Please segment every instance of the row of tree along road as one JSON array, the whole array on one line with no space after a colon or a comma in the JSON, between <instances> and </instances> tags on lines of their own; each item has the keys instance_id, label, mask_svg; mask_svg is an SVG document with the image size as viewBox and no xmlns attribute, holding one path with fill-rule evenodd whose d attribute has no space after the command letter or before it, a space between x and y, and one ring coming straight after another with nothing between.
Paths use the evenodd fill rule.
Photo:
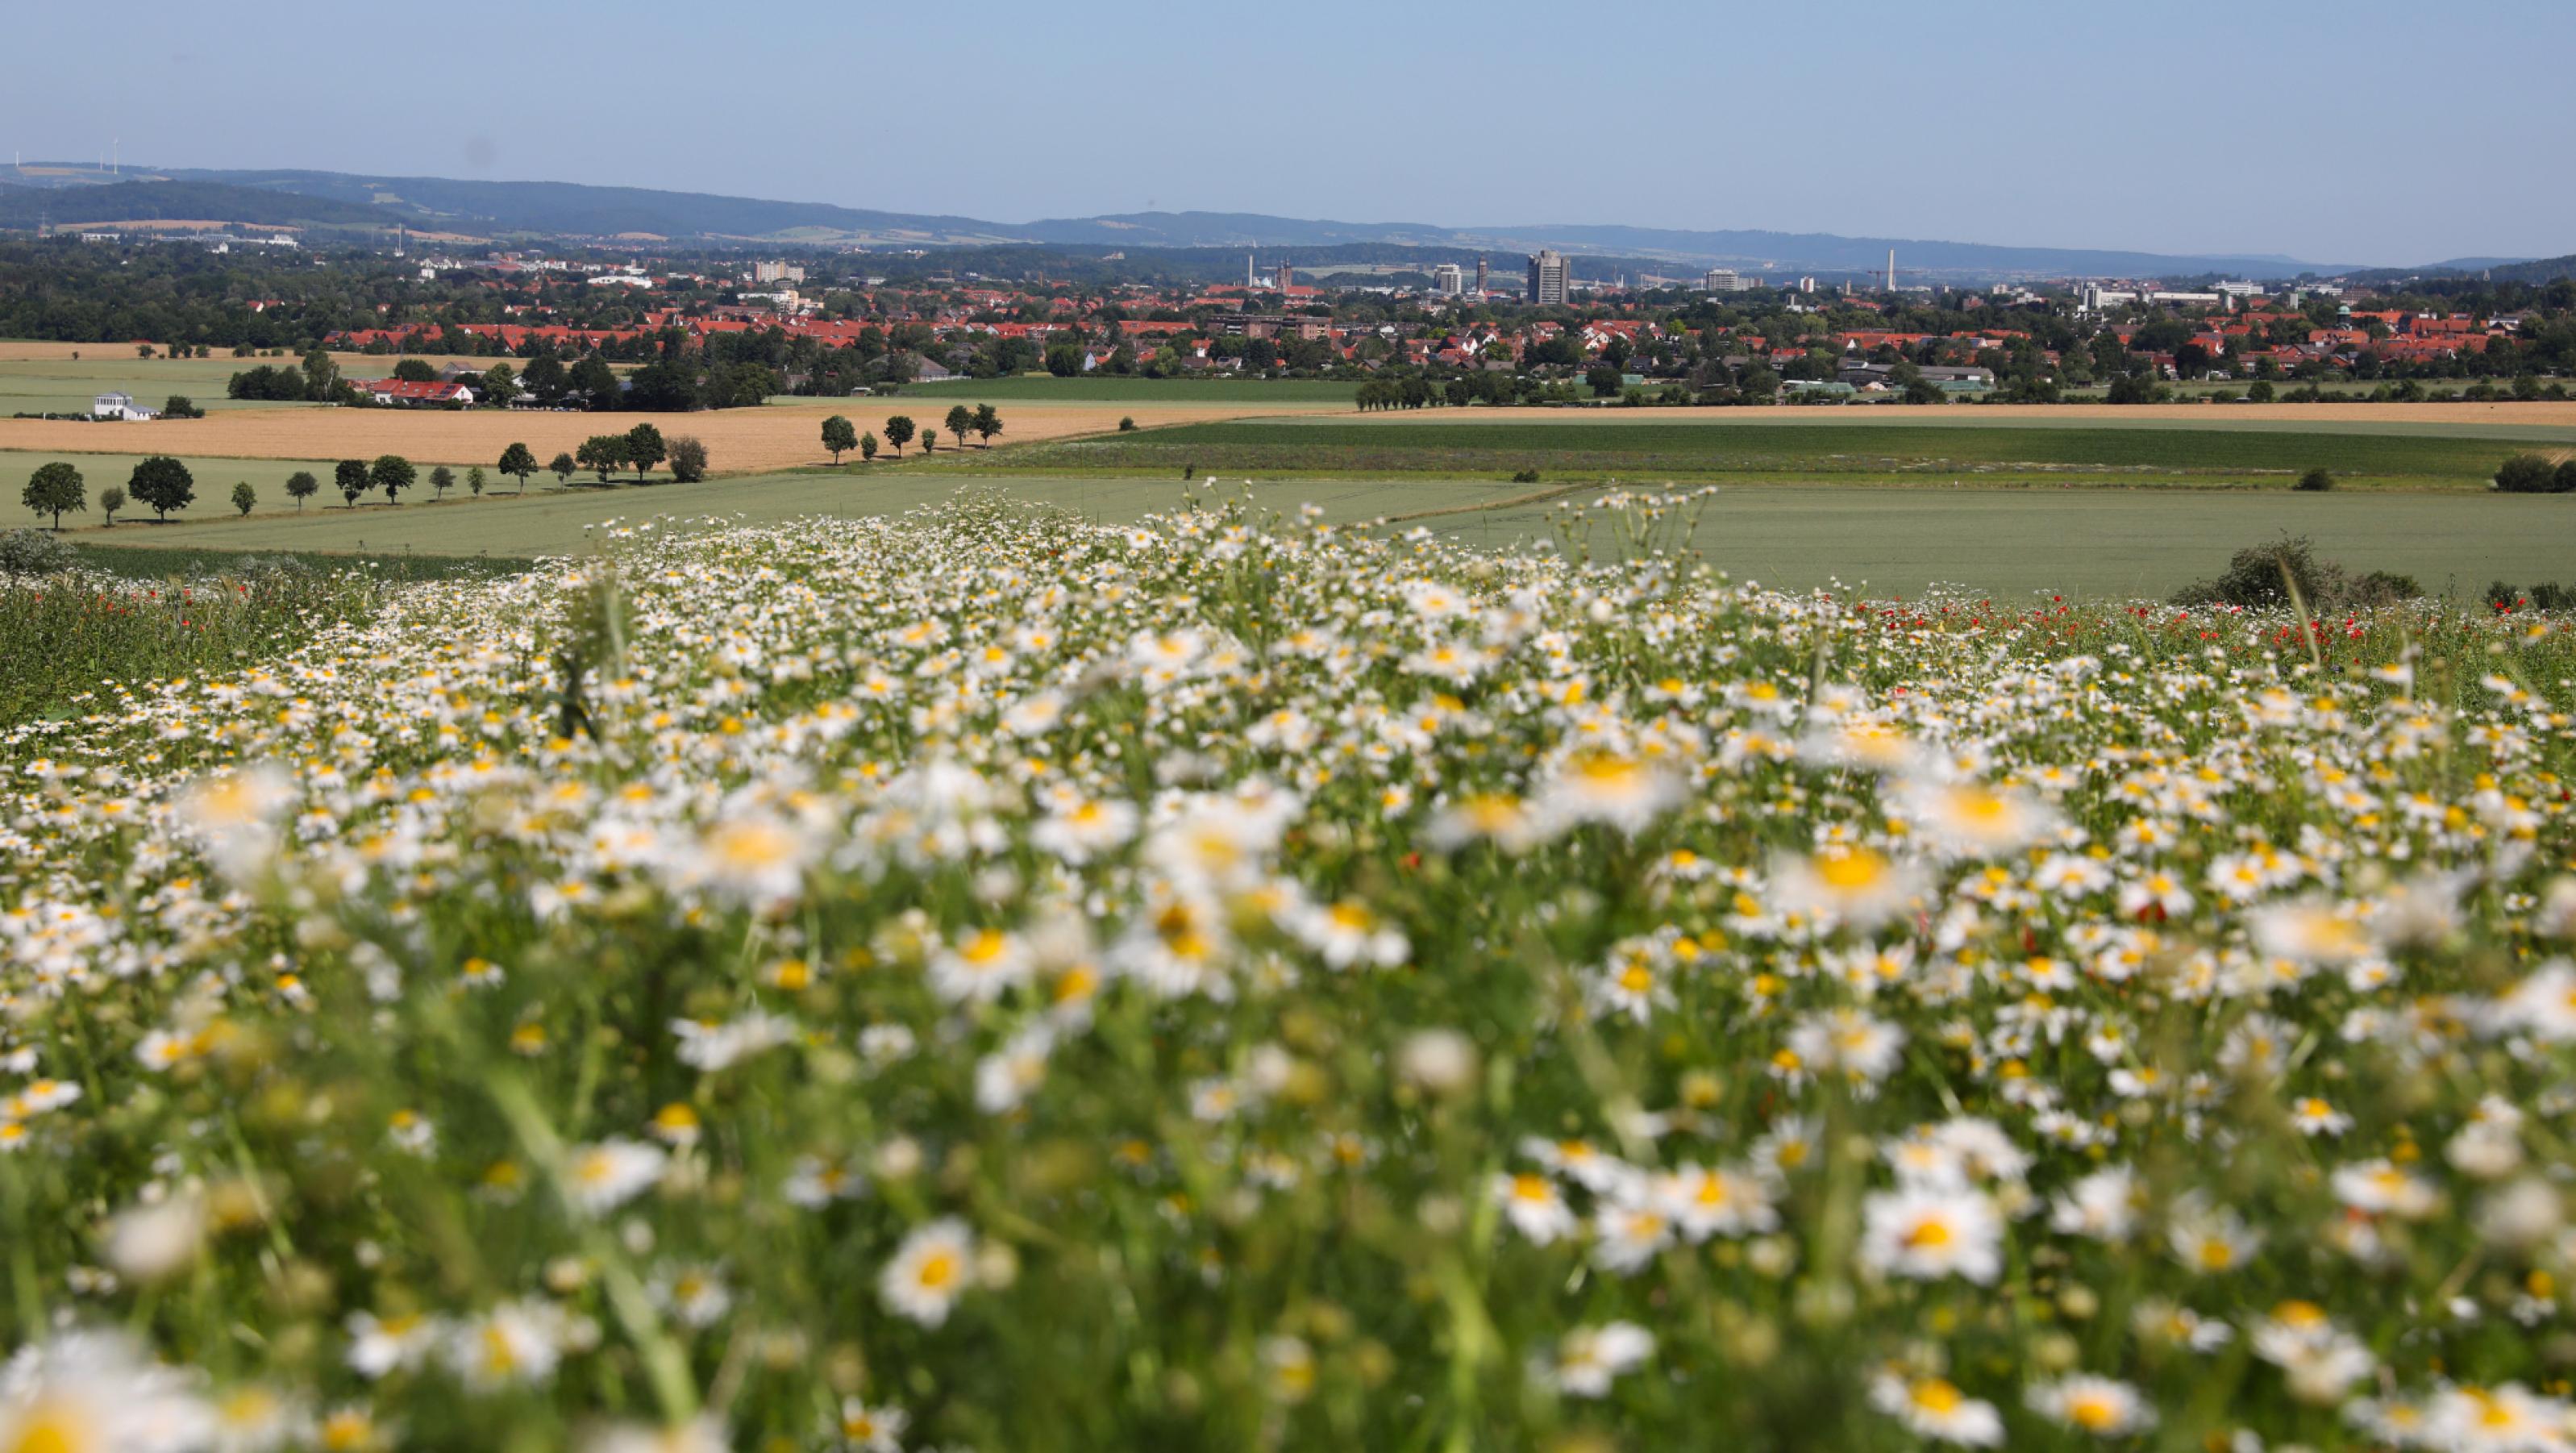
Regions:
<instances>
[{"instance_id":1,"label":"row of tree along road","mask_svg":"<svg viewBox=\"0 0 2576 1453\"><path fill-rule=\"evenodd\" d=\"M514 442L501 454L495 473L516 480L521 494L534 474L551 471L563 485L577 472L590 469L604 485L616 471L633 468L640 483L653 468L668 463L675 483L702 481L710 466L704 442L686 435L666 440L652 424L640 424L626 433L595 436L542 466L524 442ZM492 476L479 464L460 474L443 463L423 472L406 457L387 453L372 460L346 459L335 464L329 484L352 509L368 495L382 493L388 506L399 504L402 493L426 485L438 499L461 485L473 496L483 495ZM182 460L165 455L138 460L124 485L105 488L97 498L108 524L129 504L152 509L160 522L196 500L195 475ZM89 498L86 477L70 462L53 461L36 468L22 493L22 504L36 514L49 516L58 532L65 514L88 512ZM299 470L289 476L283 488L300 510L325 484L314 472ZM229 500L242 515L257 507L257 490L244 480L233 487Z\"/></svg>"},{"instance_id":2,"label":"row of tree along road","mask_svg":"<svg viewBox=\"0 0 2576 1453\"><path fill-rule=\"evenodd\" d=\"M950 408L943 421L949 436L961 447L971 432L988 448L992 438L1004 432L1004 425L995 407L983 403L971 409L962 404ZM821 423L821 441L837 466L843 453L856 450L864 460L872 461L880 451L880 440L874 431L861 435L848 418L834 414ZM926 453L935 451L941 434L938 427L917 428L915 421L907 415L893 415L884 422L884 440L899 458L905 446L918 437Z\"/></svg>"},{"instance_id":3,"label":"row of tree along road","mask_svg":"<svg viewBox=\"0 0 2576 1453\"><path fill-rule=\"evenodd\" d=\"M604 485L619 471L633 469L638 483L667 462L675 483L704 480L711 465L706 445L691 435L666 439L652 423L640 423L627 432L597 435L541 464L525 442L510 443L496 463L497 474L516 480L521 494L534 474L551 471L563 486L578 472L589 471ZM382 493L386 505L398 505L402 494L425 484L439 498L460 485L479 497L491 480L482 466L471 467L462 477L444 463L423 473L406 457L386 453L372 460L346 459L334 465L330 485L352 509L367 495ZM109 524L128 503L154 510L158 522L195 501L195 476L185 463L169 455L140 459L123 487L105 488L97 498ZM63 515L89 510L87 483L79 468L56 460L36 469L22 494L22 504L39 515L49 515L59 532ZM993 405L952 406L941 423L960 448L971 433L985 448L1005 427ZM882 448L877 432L860 433L848 418L834 414L821 423L821 442L836 463L851 450L872 461ZM883 422L884 441L898 457L917 437L925 452L936 451L942 429L918 427L910 416L894 415ZM296 471L283 486L299 510L325 486L315 472ZM257 507L257 490L245 480L234 485L229 500L242 515Z\"/></svg>"}]
</instances>

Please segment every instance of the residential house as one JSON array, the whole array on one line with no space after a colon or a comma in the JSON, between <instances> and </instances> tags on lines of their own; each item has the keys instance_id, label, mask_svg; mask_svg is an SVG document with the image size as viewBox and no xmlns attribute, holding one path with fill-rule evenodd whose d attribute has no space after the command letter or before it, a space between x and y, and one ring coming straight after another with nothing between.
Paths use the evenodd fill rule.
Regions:
<instances>
[{"instance_id":1,"label":"residential house","mask_svg":"<svg viewBox=\"0 0 2576 1453\"><path fill-rule=\"evenodd\" d=\"M131 394L116 392L94 396L92 418L130 421L148 421L157 417L159 411L137 406Z\"/></svg>"},{"instance_id":2,"label":"residential house","mask_svg":"<svg viewBox=\"0 0 2576 1453\"><path fill-rule=\"evenodd\" d=\"M470 407L475 401L475 391L467 384L451 380L420 381L388 378L354 384L356 390L381 405L454 405Z\"/></svg>"}]
</instances>

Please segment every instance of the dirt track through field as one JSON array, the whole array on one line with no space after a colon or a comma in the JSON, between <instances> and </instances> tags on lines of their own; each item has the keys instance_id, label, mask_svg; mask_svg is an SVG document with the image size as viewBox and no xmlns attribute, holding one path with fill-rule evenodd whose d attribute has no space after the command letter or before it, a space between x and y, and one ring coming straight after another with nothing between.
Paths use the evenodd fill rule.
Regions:
<instances>
[{"instance_id":1,"label":"dirt track through field","mask_svg":"<svg viewBox=\"0 0 2576 1453\"><path fill-rule=\"evenodd\" d=\"M541 462L595 434L623 432L650 422L667 438L690 435L706 443L715 471L728 474L776 470L831 462L820 443L820 422L835 412L849 417L858 431L883 434L886 417L903 413L925 428L942 428L942 452L952 447L940 422L959 397L935 399L849 399L685 414L621 413L606 414L378 409L247 410L213 414L204 419L122 424L0 419L0 450L75 453L162 453L180 457L323 460L397 454L422 463L492 465L511 442L525 442ZM1140 428L1332 408L1318 404L1275 406L1009 401L999 407L1005 428L996 445L1115 431L1122 418L1133 418Z\"/></svg>"}]
</instances>

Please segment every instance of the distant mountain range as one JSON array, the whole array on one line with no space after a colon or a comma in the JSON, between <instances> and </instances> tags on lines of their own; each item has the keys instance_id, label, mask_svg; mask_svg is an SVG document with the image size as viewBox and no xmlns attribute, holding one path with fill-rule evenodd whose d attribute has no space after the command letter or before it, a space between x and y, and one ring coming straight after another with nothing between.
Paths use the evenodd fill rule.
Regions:
<instances>
[{"instance_id":1,"label":"distant mountain range","mask_svg":"<svg viewBox=\"0 0 2576 1453\"><path fill-rule=\"evenodd\" d=\"M376 232L396 226L479 237L933 247L1026 243L1091 248L1295 248L1377 244L1440 251L1515 254L1550 246L1574 254L1783 274L1879 274L1893 249L1901 281L1965 282L2047 276L2229 276L2272 279L2355 272L2351 264L2311 262L2277 255L2185 255L1743 230L1698 231L1591 224L1540 223L1463 227L1411 222L1358 223L1233 213L1145 212L1015 223L682 192L550 182L503 182L289 170L126 169L121 175L69 164L31 164L0 172L0 229L174 218ZM2465 257L2418 270L2463 272L2514 265L2518 259Z\"/></svg>"}]
</instances>

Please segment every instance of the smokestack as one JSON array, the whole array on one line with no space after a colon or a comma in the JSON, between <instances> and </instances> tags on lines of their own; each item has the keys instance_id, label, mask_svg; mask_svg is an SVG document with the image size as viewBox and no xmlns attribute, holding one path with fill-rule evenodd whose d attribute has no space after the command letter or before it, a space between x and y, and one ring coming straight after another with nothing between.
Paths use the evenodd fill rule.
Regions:
<instances>
[{"instance_id":1,"label":"smokestack","mask_svg":"<svg viewBox=\"0 0 2576 1453\"><path fill-rule=\"evenodd\" d=\"M1895 250L1891 248L1888 254L1886 289L1891 292L1896 290Z\"/></svg>"}]
</instances>

